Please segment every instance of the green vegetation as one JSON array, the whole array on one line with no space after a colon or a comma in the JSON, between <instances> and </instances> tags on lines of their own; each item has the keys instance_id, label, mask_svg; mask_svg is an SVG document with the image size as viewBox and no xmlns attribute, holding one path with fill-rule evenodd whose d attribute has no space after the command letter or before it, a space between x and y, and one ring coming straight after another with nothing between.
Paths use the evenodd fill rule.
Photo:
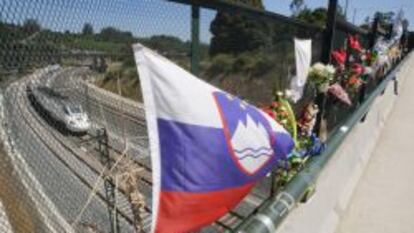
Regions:
<instances>
[{"instance_id":1,"label":"green vegetation","mask_svg":"<svg viewBox=\"0 0 414 233\"><path fill-rule=\"evenodd\" d=\"M292 35L307 37L315 36L314 32L311 33L305 29L277 21L271 21L266 18L256 17L238 12L218 11L210 26L210 31L212 35L209 53L210 57L201 61L201 77L207 80L217 86L249 100L257 104L269 104L275 91L283 89L287 86L294 63L293 44ZM255 8L264 9L262 1L244 0L246 1L232 1L233 3L246 5Z\"/></svg>"},{"instance_id":2,"label":"green vegetation","mask_svg":"<svg viewBox=\"0 0 414 233\"><path fill-rule=\"evenodd\" d=\"M148 38L140 38L136 37L130 32L120 30L113 27L106 27L96 33L93 27L90 23L85 23L80 33L72 33L68 31L62 32L52 31L48 29L43 29L39 23L33 19L27 19L22 25L0 22L0 40L2 44L0 47L0 74L2 80L4 76L11 72L28 73L34 69L52 64L91 66L95 63L93 56L104 56L109 70L101 74L97 75L97 85L114 92L119 93L119 83L123 95L135 100L140 99L137 74L131 46L133 43L140 42L173 60L178 64L183 67L189 68L190 42L171 36L159 35L155 35ZM208 46L201 43L200 50L203 59L208 55ZM90 55L89 59L80 57Z\"/></svg>"},{"instance_id":3,"label":"green vegetation","mask_svg":"<svg viewBox=\"0 0 414 233\"><path fill-rule=\"evenodd\" d=\"M116 62L118 63L112 63L108 68L107 73L97 77L101 77L96 80L96 85L112 92L129 98L136 101L142 101L142 96L141 94L137 72L135 65L131 66L124 63Z\"/></svg>"},{"instance_id":4,"label":"green vegetation","mask_svg":"<svg viewBox=\"0 0 414 233\"><path fill-rule=\"evenodd\" d=\"M93 26L89 23L86 23L83 28L82 31L82 35L87 35L85 36L89 35L90 36L94 34Z\"/></svg>"},{"instance_id":5,"label":"green vegetation","mask_svg":"<svg viewBox=\"0 0 414 233\"><path fill-rule=\"evenodd\" d=\"M326 22L327 18L327 9L322 7L321 8L317 8L312 10L304 6L304 8L292 16L302 21L319 26L320 27L325 27ZM337 18L340 19L345 19L342 8L339 8L337 12Z\"/></svg>"},{"instance_id":6,"label":"green vegetation","mask_svg":"<svg viewBox=\"0 0 414 233\"><path fill-rule=\"evenodd\" d=\"M132 43L139 42L153 49L186 69L190 68L191 43L176 37L165 35L154 35L150 37L137 37L130 32L111 27L105 27L98 31L89 23L85 23L79 33L51 31L43 28L36 20L29 19L22 25L0 23L0 40L3 44L0 48L0 73L11 71L28 72L34 68L56 63L64 65L74 65L89 66L97 71L96 78L96 84L106 89L123 95L136 100L140 100L139 81L131 48ZM270 21L264 18L250 16L242 13L218 11L210 26L212 36L210 46L201 43L199 50L201 70L200 77L216 85L257 103L265 103L271 100L274 91L285 88L294 69L294 60L292 35L309 38L315 36L315 32L292 25L276 21ZM326 19L326 9L320 8L313 10L307 9L303 0L294 0L291 6L293 16L311 23L323 26ZM265 9L261 0L227 0L236 3L260 9ZM78 54L89 56L89 59L77 58ZM256 93L252 93L258 89L263 91ZM106 58L100 60L93 56ZM103 68L97 68L99 63Z\"/></svg>"},{"instance_id":7,"label":"green vegetation","mask_svg":"<svg viewBox=\"0 0 414 233\"><path fill-rule=\"evenodd\" d=\"M210 55L214 56L221 53L232 54L238 54L260 48L264 46L270 42L267 32L269 31L267 23L261 19L254 19L242 14L235 13L231 12L219 11L218 12L215 18L211 23L210 30L213 36L211 40L210 51ZM260 9L264 9L262 2L253 0L249 1L238 1L236 0L232 2L245 4Z\"/></svg>"}]
</instances>

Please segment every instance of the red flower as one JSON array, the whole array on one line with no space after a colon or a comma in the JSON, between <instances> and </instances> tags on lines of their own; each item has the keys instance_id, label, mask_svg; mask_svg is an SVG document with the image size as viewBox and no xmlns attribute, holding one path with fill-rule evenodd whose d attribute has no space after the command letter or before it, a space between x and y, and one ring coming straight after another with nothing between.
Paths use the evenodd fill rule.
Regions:
<instances>
[{"instance_id":1,"label":"red flower","mask_svg":"<svg viewBox=\"0 0 414 233\"><path fill-rule=\"evenodd\" d=\"M345 63L347 55L346 51L345 50L341 48L342 49L340 49L333 51L331 55L332 57L337 63L341 65Z\"/></svg>"},{"instance_id":2,"label":"red flower","mask_svg":"<svg viewBox=\"0 0 414 233\"><path fill-rule=\"evenodd\" d=\"M362 46L361 46L357 35L353 36L349 36L348 39L348 43L350 47L351 48L359 52L363 51L362 50Z\"/></svg>"},{"instance_id":3,"label":"red flower","mask_svg":"<svg viewBox=\"0 0 414 233\"><path fill-rule=\"evenodd\" d=\"M265 107L266 108L262 108L262 112L263 111L267 114L273 119L277 118L276 117L276 114L275 113L271 108Z\"/></svg>"},{"instance_id":4,"label":"red flower","mask_svg":"<svg viewBox=\"0 0 414 233\"><path fill-rule=\"evenodd\" d=\"M360 75L364 72L364 68L361 64L355 63L351 65L351 69L352 73L353 73L359 76Z\"/></svg>"},{"instance_id":5,"label":"red flower","mask_svg":"<svg viewBox=\"0 0 414 233\"><path fill-rule=\"evenodd\" d=\"M362 81L355 75L351 76L348 80L348 85L353 86L357 86L357 87L361 85L362 83Z\"/></svg>"},{"instance_id":6,"label":"red flower","mask_svg":"<svg viewBox=\"0 0 414 233\"><path fill-rule=\"evenodd\" d=\"M274 101L272 103L272 107L274 108L278 108L280 104L278 103L280 102Z\"/></svg>"}]
</instances>

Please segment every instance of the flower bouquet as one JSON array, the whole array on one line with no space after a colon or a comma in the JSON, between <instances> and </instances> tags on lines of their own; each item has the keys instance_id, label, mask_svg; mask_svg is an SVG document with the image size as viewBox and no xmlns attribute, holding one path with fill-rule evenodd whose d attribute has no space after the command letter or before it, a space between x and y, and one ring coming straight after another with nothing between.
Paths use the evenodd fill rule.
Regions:
<instances>
[{"instance_id":1,"label":"flower bouquet","mask_svg":"<svg viewBox=\"0 0 414 233\"><path fill-rule=\"evenodd\" d=\"M272 102L271 106L266 107L262 108L262 110L279 123L291 134L296 145L297 133L297 125L295 115L289 102L283 97L283 93L279 92L276 95L275 101Z\"/></svg>"},{"instance_id":2,"label":"flower bouquet","mask_svg":"<svg viewBox=\"0 0 414 233\"><path fill-rule=\"evenodd\" d=\"M348 77L346 81L346 87L354 92L357 91L364 82L361 78L365 71L363 66L361 64L355 63L351 65L350 70Z\"/></svg>"},{"instance_id":3,"label":"flower bouquet","mask_svg":"<svg viewBox=\"0 0 414 233\"><path fill-rule=\"evenodd\" d=\"M305 106L303 110L300 118L298 121L298 128L301 136L305 137L309 137L311 136L316 122L316 118L319 111L318 106L312 103L310 103Z\"/></svg>"},{"instance_id":4,"label":"flower bouquet","mask_svg":"<svg viewBox=\"0 0 414 233\"><path fill-rule=\"evenodd\" d=\"M335 73L335 68L331 65L325 65L321 63L315 63L310 69L308 79L309 77L310 82L314 84L318 90L319 92L326 93L328 90L330 82L333 80Z\"/></svg>"}]
</instances>

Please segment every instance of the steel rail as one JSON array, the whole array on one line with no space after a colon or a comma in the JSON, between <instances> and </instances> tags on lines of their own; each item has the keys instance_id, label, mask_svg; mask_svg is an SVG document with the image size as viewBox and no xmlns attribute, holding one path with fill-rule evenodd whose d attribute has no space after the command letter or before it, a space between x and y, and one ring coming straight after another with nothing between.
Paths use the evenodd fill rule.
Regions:
<instances>
[{"instance_id":1,"label":"steel rail","mask_svg":"<svg viewBox=\"0 0 414 233\"><path fill-rule=\"evenodd\" d=\"M33 118L29 118L26 106L20 106L23 104L18 101L17 107L23 119L26 123L27 126L32 129L32 131L43 143L48 149L48 150L52 152L60 162L74 174L79 181L91 190L93 189L93 185L90 184L86 179L76 172L76 169L69 164L69 163L59 156L57 155L60 153L56 153L56 148L52 148L52 142L44 139L45 135L44 133L39 132L39 128L35 128L33 125ZM133 222L133 220L122 210L117 207L115 207L122 217L132 226ZM107 205L111 205L101 193L97 192L96 195L99 199L100 200ZM22 96L15 93L15 95L17 95L15 99L19 99L19 97L21 98ZM22 88L20 85L18 88Z\"/></svg>"}]
</instances>

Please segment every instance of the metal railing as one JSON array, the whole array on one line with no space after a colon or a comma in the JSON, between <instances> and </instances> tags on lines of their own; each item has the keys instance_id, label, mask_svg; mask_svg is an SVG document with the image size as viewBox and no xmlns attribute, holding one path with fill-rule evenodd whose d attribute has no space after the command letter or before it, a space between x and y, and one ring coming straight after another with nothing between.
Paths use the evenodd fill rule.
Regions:
<instances>
[{"instance_id":1,"label":"metal railing","mask_svg":"<svg viewBox=\"0 0 414 233\"><path fill-rule=\"evenodd\" d=\"M131 49L133 43L140 42L162 54L206 81L256 104L269 104L277 91L286 90L295 71L293 38L308 38L313 40L312 62L330 63L332 49L346 46L347 36L358 34L366 48L370 49L383 31L375 21L369 30L364 29L337 18L337 0L330 0L327 9L327 21L323 27L307 23L294 18L267 11L261 5L254 7L225 0L113 1L52 0L36 1L20 1L6 0L0 2L0 86L6 89L2 109L5 113L4 128L12 132L7 136L23 158L42 187L41 194L50 197L49 202L55 205L53 211L48 209L32 212L46 212L56 222L65 221L72 223L86 199L101 169L82 169L80 158L99 164L94 157L98 154L93 135L86 135L88 141L69 135L62 135L44 122L44 116L37 116L27 100L25 87L31 85L29 80L44 79L39 75L29 75L42 68L58 63L63 74L51 81L59 90L68 89L70 98L84 105L96 125L109 129L108 141L112 154L119 155L127 143L137 144L129 147L134 161L144 165L149 163L149 158L142 162L136 154L147 155L147 151L135 148L147 144L146 138L133 139L134 134L142 136L146 131L140 105L108 93L108 91L140 102L139 83ZM354 107L345 109L324 94L318 94L310 87L306 87L304 99L294 106L297 112L309 100L315 100L321 110L318 119L327 119L331 135L326 153L319 158L325 162L341 140L337 134L339 125L361 118L370 102L380 91L389 80L383 73L379 80L366 83L353 97ZM82 224L99 232L125 232L133 228L134 217L125 203L128 197L113 187L115 183L113 179L108 186L124 204L118 208L114 208L114 200L105 200L103 185L99 185L96 197L92 198L84 216L79 217ZM258 231L264 226L250 225L255 212L274 205L275 198L273 177L266 177L237 208L201 232L220 232L241 229L251 232L251 227ZM309 184L302 179L307 173L300 173L286 187L285 192L295 188L297 195L289 194L298 199ZM119 218L107 218L114 212L120 214L120 225L109 222ZM323 162L310 162L309 169L320 169ZM149 191L151 182L146 180L146 203L151 199ZM39 206L43 200L33 198L27 202ZM150 210L147 205L145 215L140 217L148 222ZM21 118L36 125L19 124ZM67 150L68 145L80 146L75 150ZM65 194L70 192L75 196L65 200ZM23 222L25 228L33 227L31 222ZM24 115L18 114L26 109L33 110ZM53 142L53 146L45 146L47 139ZM85 158L85 147L92 158ZM15 223L19 216L13 216L10 222ZM69 73L71 69L78 70L80 74ZM62 182L54 181L56 175ZM47 135L40 139L35 135ZM74 227L81 232L82 226ZM151 168L144 166L149 174ZM107 201L109 212L104 207ZM9 175L0 172L1 177ZM288 204L293 200L285 199ZM279 193L279 200L284 195Z\"/></svg>"}]
</instances>

